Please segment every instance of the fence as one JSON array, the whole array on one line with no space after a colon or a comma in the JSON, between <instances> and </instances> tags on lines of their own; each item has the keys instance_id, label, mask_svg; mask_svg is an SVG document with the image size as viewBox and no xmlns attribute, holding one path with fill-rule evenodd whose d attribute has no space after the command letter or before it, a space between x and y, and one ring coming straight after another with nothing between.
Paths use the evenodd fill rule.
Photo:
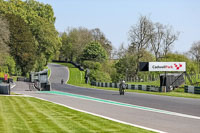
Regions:
<instances>
[{"instance_id":1,"label":"fence","mask_svg":"<svg viewBox=\"0 0 200 133\"><path fill-rule=\"evenodd\" d=\"M128 82L149 82L159 80L160 76L159 74L146 74L148 75L144 75L136 77L132 78L134 77L128 77L125 79L123 80L126 80Z\"/></svg>"},{"instance_id":2,"label":"fence","mask_svg":"<svg viewBox=\"0 0 200 133\"><path fill-rule=\"evenodd\" d=\"M145 75L144 75L136 77L132 78L134 77L128 77L123 80L126 80L128 82L149 82L153 81L160 80L160 74L147 74ZM188 82L193 84L200 85L200 74L194 73L187 73L187 78L185 74L184 73L185 81L186 82ZM175 74L173 73L167 73L170 74Z\"/></svg>"},{"instance_id":3,"label":"fence","mask_svg":"<svg viewBox=\"0 0 200 133\"><path fill-rule=\"evenodd\" d=\"M200 87L192 86L184 86L184 91L187 93L200 94Z\"/></svg>"},{"instance_id":4,"label":"fence","mask_svg":"<svg viewBox=\"0 0 200 133\"><path fill-rule=\"evenodd\" d=\"M37 90L42 91L50 91L51 89L51 88L48 78L48 71L46 68L45 70L38 72L31 72L31 79L30 77L32 84L34 81L34 86Z\"/></svg>"},{"instance_id":5,"label":"fence","mask_svg":"<svg viewBox=\"0 0 200 133\"><path fill-rule=\"evenodd\" d=\"M25 77L17 77L17 81L30 82L30 79Z\"/></svg>"},{"instance_id":6,"label":"fence","mask_svg":"<svg viewBox=\"0 0 200 133\"><path fill-rule=\"evenodd\" d=\"M161 92L162 91L161 87L146 85L136 85L126 84L127 88L125 89L139 90L148 91ZM108 87L115 88L119 88L119 84L121 83L108 83L96 82L92 82L91 85L101 87Z\"/></svg>"}]
</instances>

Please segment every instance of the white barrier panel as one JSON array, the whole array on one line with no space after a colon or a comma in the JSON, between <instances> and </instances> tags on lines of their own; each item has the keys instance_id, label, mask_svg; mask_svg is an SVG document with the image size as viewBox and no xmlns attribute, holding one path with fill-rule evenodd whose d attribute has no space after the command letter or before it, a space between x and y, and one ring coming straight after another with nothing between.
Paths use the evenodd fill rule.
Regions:
<instances>
[{"instance_id":1,"label":"white barrier panel","mask_svg":"<svg viewBox=\"0 0 200 133\"><path fill-rule=\"evenodd\" d=\"M138 90L138 85L135 85L135 90Z\"/></svg>"},{"instance_id":2,"label":"white barrier panel","mask_svg":"<svg viewBox=\"0 0 200 133\"><path fill-rule=\"evenodd\" d=\"M117 88L119 88L120 83L117 83Z\"/></svg>"},{"instance_id":3,"label":"white barrier panel","mask_svg":"<svg viewBox=\"0 0 200 133\"><path fill-rule=\"evenodd\" d=\"M115 88L115 83L112 83L112 88Z\"/></svg>"},{"instance_id":4,"label":"white barrier panel","mask_svg":"<svg viewBox=\"0 0 200 133\"><path fill-rule=\"evenodd\" d=\"M145 91L146 91L146 85L142 85L142 90Z\"/></svg>"},{"instance_id":5,"label":"white barrier panel","mask_svg":"<svg viewBox=\"0 0 200 133\"><path fill-rule=\"evenodd\" d=\"M194 86L188 86L188 93L194 93Z\"/></svg>"},{"instance_id":6,"label":"white barrier panel","mask_svg":"<svg viewBox=\"0 0 200 133\"><path fill-rule=\"evenodd\" d=\"M155 91L155 87L150 87L150 91Z\"/></svg>"},{"instance_id":7,"label":"white barrier panel","mask_svg":"<svg viewBox=\"0 0 200 133\"><path fill-rule=\"evenodd\" d=\"M108 84L107 82L107 87L111 87L109 82Z\"/></svg>"},{"instance_id":8,"label":"white barrier panel","mask_svg":"<svg viewBox=\"0 0 200 133\"><path fill-rule=\"evenodd\" d=\"M154 87L156 92L159 92L159 87Z\"/></svg>"},{"instance_id":9,"label":"white barrier panel","mask_svg":"<svg viewBox=\"0 0 200 133\"><path fill-rule=\"evenodd\" d=\"M103 87L105 87L105 83L103 83Z\"/></svg>"},{"instance_id":10,"label":"white barrier panel","mask_svg":"<svg viewBox=\"0 0 200 133\"><path fill-rule=\"evenodd\" d=\"M131 85L129 83L128 85L128 89L131 89Z\"/></svg>"}]
</instances>

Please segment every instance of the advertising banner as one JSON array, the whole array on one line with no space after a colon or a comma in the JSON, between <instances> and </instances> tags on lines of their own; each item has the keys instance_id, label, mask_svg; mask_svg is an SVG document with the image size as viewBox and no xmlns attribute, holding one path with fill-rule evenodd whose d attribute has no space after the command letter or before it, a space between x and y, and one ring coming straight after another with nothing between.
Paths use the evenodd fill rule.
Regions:
<instances>
[{"instance_id":1,"label":"advertising banner","mask_svg":"<svg viewBox=\"0 0 200 133\"><path fill-rule=\"evenodd\" d=\"M186 71L186 62L149 62L149 71Z\"/></svg>"}]
</instances>

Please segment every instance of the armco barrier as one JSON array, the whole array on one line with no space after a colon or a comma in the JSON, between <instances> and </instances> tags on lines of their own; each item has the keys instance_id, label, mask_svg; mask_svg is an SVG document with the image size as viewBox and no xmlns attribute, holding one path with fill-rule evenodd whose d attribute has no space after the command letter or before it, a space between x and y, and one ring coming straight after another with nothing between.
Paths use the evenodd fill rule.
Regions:
<instances>
[{"instance_id":1,"label":"armco barrier","mask_svg":"<svg viewBox=\"0 0 200 133\"><path fill-rule=\"evenodd\" d=\"M126 86L126 89L138 90L149 91L157 92L161 92L161 88L156 86L144 85L136 85L126 84L127 88ZM91 85L101 87L108 87L115 88L119 88L119 83L109 83L95 82L91 82ZM200 93L200 89L199 87L199 91Z\"/></svg>"},{"instance_id":2,"label":"armco barrier","mask_svg":"<svg viewBox=\"0 0 200 133\"><path fill-rule=\"evenodd\" d=\"M30 79L29 78L21 77L17 77L17 81L30 82Z\"/></svg>"},{"instance_id":3,"label":"armco barrier","mask_svg":"<svg viewBox=\"0 0 200 133\"><path fill-rule=\"evenodd\" d=\"M200 87L192 86L184 86L184 92L188 93L199 94L200 94Z\"/></svg>"}]
</instances>

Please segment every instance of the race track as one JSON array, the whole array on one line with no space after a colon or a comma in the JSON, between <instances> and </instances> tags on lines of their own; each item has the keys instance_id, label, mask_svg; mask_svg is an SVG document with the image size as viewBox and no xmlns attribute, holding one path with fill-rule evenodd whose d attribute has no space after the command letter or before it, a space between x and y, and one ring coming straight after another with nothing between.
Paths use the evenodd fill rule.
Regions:
<instances>
[{"instance_id":1,"label":"race track","mask_svg":"<svg viewBox=\"0 0 200 133\"><path fill-rule=\"evenodd\" d=\"M83 95L90 96L98 98L116 101L120 102L125 103L143 106L148 107L165 110L175 112L191 115L198 116L200 117L200 99L193 99L183 98L164 96L153 95L138 93L130 93L126 92L125 95L119 95L118 91L110 91L95 89L85 88L64 84L66 85L61 85L60 82L62 78L64 79L68 79L68 73L66 68L59 65L53 64L49 64L50 69L51 67L52 73L50 79L50 80L52 84L52 89L55 90L66 92ZM57 75L59 74L62 75L61 78ZM58 79L60 80L55 80ZM59 82L54 82L57 81Z\"/></svg>"}]
</instances>

